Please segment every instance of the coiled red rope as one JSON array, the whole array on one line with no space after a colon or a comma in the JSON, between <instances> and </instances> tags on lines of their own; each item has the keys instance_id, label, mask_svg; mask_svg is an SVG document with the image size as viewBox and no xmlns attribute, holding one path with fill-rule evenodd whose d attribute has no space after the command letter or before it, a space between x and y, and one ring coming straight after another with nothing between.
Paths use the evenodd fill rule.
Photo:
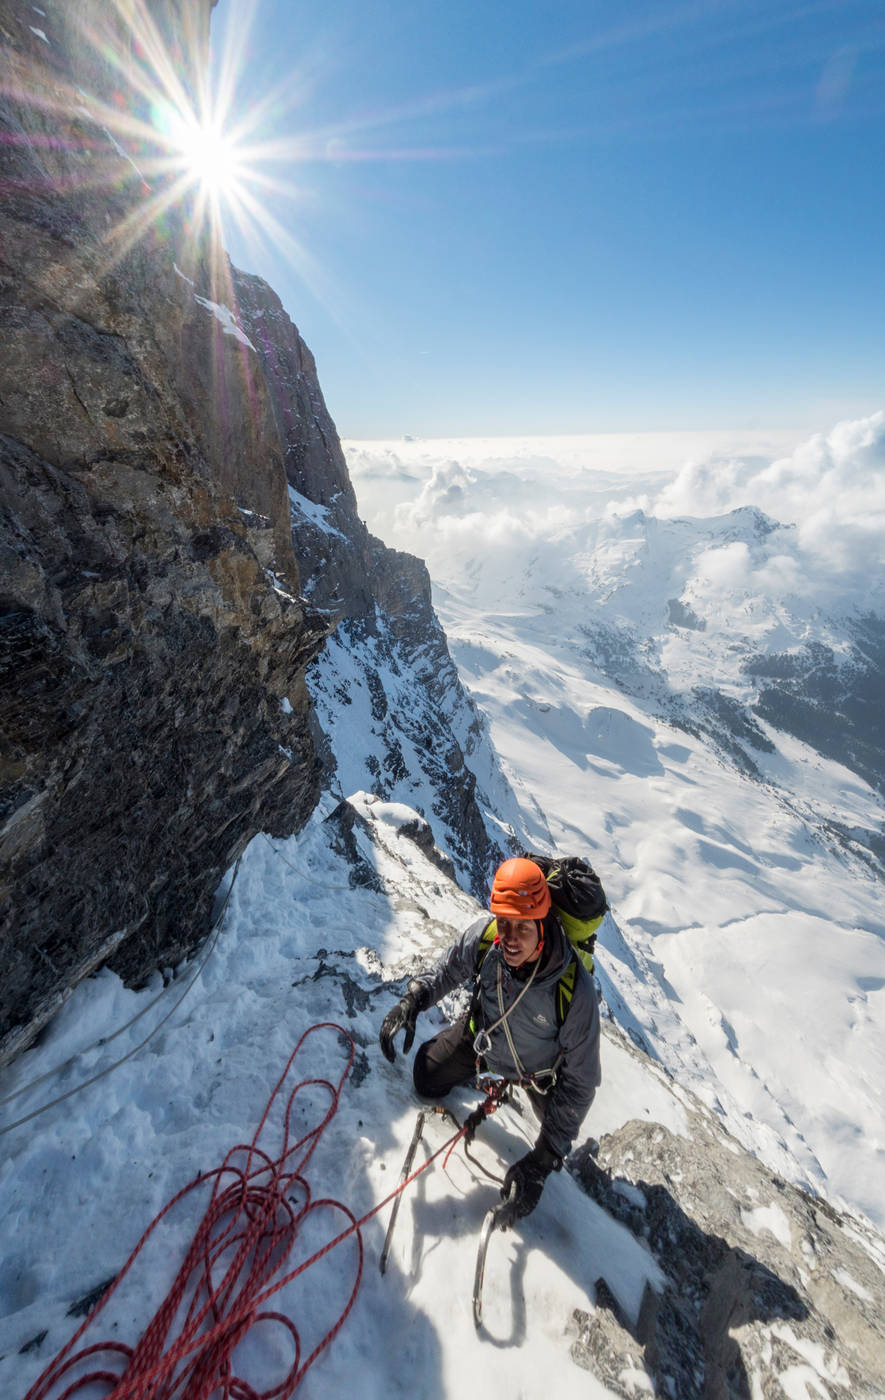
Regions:
<instances>
[{"instance_id":1,"label":"coiled red rope","mask_svg":"<svg viewBox=\"0 0 885 1400\"><path fill-rule=\"evenodd\" d=\"M148 1226L112 1285L94 1307L78 1330L29 1390L23 1400L66 1400L87 1386L105 1385L104 1400L209 1400L210 1395L229 1400L286 1400L339 1332L354 1305L362 1278L364 1252L361 1228L462 1136L462 1128L382 1201L358 1220L347 1206L330 1198L313 1200L304 1172L321 1136L337 1110L343 1085L354 1061L354 1043L348 1032L333 1023L318 1023L302 1035L270 1097L250 1145L233 1147L220 1167L197 1178L178 1192ZM156 1227L187 1195L212 1180L211 1199L169 1292L135 1348L111 1340L74 1349L131 1268ZM297 1324L285 1313L263 1310L267 1301L351 1236L357 1241L356 1267L350 1294L339 1316L305 1359ZM277 1322L291 1337L295 1357L284 1380L261 1393L233 1372L232 1354L251 1328L260 1322ZM321 1031L333 1031L348 1049L347 1062L337 1082L308 1077L295 1084L284 1103L282 1150L273 1158L258 1144L278 1097L282 1102L295 1061L308 1039ZM342 1214L349 1224L299 1265L285 1271L301 1226L308 1216L323 1209ZM298 1095L312 1087L329 1092L329 1105L321 1121L292 1143L292 1112Z\"/></svg>"}]
</instances>

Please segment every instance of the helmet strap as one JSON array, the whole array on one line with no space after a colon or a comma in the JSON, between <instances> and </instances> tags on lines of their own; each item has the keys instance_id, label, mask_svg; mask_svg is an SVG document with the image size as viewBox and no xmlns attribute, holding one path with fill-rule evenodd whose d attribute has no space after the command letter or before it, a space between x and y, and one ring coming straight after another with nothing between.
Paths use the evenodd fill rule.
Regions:
<instances>
[{"instance_id":1,"label":"helmet strap","mask_svg":"<svg viewBox=\"0 0 885 1400\"><path fill-rule=\"evenodd\" d=\"M534 954L538 957L542 954L545 942L543 920L535 920L538 931L538 943Z\"/></svg>"}]
</instances>

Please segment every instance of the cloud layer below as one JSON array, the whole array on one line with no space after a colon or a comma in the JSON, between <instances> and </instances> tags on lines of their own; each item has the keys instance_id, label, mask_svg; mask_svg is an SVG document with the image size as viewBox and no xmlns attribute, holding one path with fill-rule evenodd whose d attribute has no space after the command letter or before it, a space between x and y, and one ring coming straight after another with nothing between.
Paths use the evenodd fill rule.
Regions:
<instances>
[{"instance_id":1,"label":"cloud layer below","mask_svg":"<svg viewBox=\"0 0 885 1400\"><path fill-rule=\"evenodd\" d=\"M579 563L593 592L593 579L615 585L619 554L625 581L638 557L634 544L639 535L651 549L656 528L683 519L706 523L707 545L695 551L684 581L689 594L780 599L789 594L798 604L885 611L885 411L843 423L794 445L789 434L699 435L638 435L600 438L466 440L344 444L356 489L370 528L390 544L425 557L436 585L456 590L472 577L507 587L544 554L544 576L555 581L557 562ZM755 537L729 538L727 515L743 507L754 507L779 527Z\"/></svg>"}]
</instances>

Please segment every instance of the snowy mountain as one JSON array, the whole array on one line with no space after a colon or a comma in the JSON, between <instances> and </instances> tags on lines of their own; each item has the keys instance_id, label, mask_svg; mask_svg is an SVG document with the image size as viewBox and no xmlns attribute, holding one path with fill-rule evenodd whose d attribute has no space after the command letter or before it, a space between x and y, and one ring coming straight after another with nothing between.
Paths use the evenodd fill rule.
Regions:
<instances>
[{"instance_id":1,"label":"snowy mountain","mask_svg":"<svg viewBox=\"0 0 885 1400\"><path fill-rule=\"evenodd\" d=\"M518 1230L491 1237L483 1292L483 1328L474 1327L470 1295L480 1223L498 1191L461 1153L433 1162L404 1195L385 1276L377 1268L390 1206L362 1226L366 1265L355 1305L336 1338L304 1376L299 1394L448 1396L477 1385L491 1397L546 1395L552 1378L562 1396L725 1395L872 1397L883 1387L883 1242L857 1215L842 1215L798 1191L744 1152L709 1109L626 1036L615 1019L605 1021L604 1082L587 1122L592 1136L548 1183L539 1208ZM0 1269L0 1374L5 1394L21 1396L79 1324L97 1291L116 1277L146 1226L183 1185L219 1166L235 1143L248 1141L296 1041L310 1027L328 1019L352 1037L357 1054L338 1109L304 1171L314 1197L340 1200L359 1217L385 1199L396 1183L418 1111L407 1060L388 1065L377 1045L377 1024L413 969L427 964L472 918L478 907L444 872L421 824L407 808L360 794L284 843L255 838L238 869L214 949L194 982L188 969L172 985L131 993L109 971L81 985L42 1043L3 1077L4 1097L64 1063L61 1074L21 1094L7 1110L22 1114L106 1070L106 1076L5 1138L0 1180L8 1221L19 1222ZM208 1180L173 1210L110 1297L77 1347L110 1338L131 1345L162 1300L210 1196ZM266 1304L297 1326L304 1360L342 1313L356 1277L357 1250L349 1237ZM280 1322L257 1327L236 1353L235 1373L260 1392L280 1382L293 1361L292 1336ZM528 1103L518 1096L483 1127L474 1150L482 1166L499 1175L537 1133ZM307 1220L277 1278L340 1231L347 1218L327 1203ZM346 1062L340 1035L321 1031L298 1070L335 1080ZM327 1095L314 1093L293 1109L297 1136L326 1112ZM450 1123L430 1121L415 1163L420 1166L453 1134ZM278 1103L259 1142L271 1156L281 1151L283 1105ZM437 1009L419 1021L419 1035L433 1034L444 1018ZM478 1097L466 1088L450 1104L459 1118ZM155 1025L160 1027L138 1055L124 1059ZM106 1037L130 1022L112 1046Z\"/></svg>"},{"instance_id":2,"label":"snowy mountain","mask_svg":"<svg viewBox=\"0 0 885 1400\"><path fill-rule=\"evenodd\" d=\"M267 1284L274 1266L304 1262L354 1216L362 1217L363 1287L353 1232L284 1289L246 1339L216 1323L246 1397L291 1379L307 1394L448 1395L479 1384L490 1395L631 1396L875 1397L883 1395L883 1031L882 414L790 448L768 435L713 457L643 440L638 457L618 442L352 444L343 454L306 345L270 287L231 266L187 196L176 196L150 129L129 120L144 98L127 11L100 0L38 14L0 0L4 65L2 250L8 334L0 347L3 761L0 767L0 1137L0 1197L6 1230L0 1270L0 1390L21 1397L105 1293L85 1341L112 1339L102 1363L114 1367L142 1337L151 1394L162 1343L148 1325L183 1261L215 1182L256 1191L231 1236L250 1241L232 1279ZM386 1278L376 1270L390 1193L416 1122L407 1064L380 1057L377 1026L405 982L473 919L500 854L520 845L593 856L614 907L601 932L598 974L606 1021L603 1085L573 1157L523 1227L491 1240L481 1333L474 1328L469 1297L479 1224L497 1191L459 1152L424 1171L406 1195ZM197 91L205 67L209 0L171 0L151 10L151 41L176 53L176 80ZM519 1097L488 1122L479 1150L496 1176L533 1140L536 1125ZM194 1250L216 1286L231 1257L216 1238ZM184 1193L131 1266L126 1258L166 1202ZM296 1060L261 1127L261 1113L297 1045ZM426 1126L427 1153L450 1131L436 1116ZM438 1028L454 999L421 1023Z\"/></svg>"},{"instance_id":3,"label":"snowy mountain","mask_svg":"<svg viewBox=\"0 0 885 1400\"><path fill-rule=\"evenodd\" d=\"M425 540L437 605L460 673L491 727L491 737L517 797L529 841L544 849L588 851L604 877L616 915L600 965L616 1013L667 1067L722 1116L730 1131L780 1173L885 1220L882 1147L885 956L881 902L883 671L874 643L884 615L882 569L871 567L885 534L870 531L883 512L879 472L885 421L881 415L801 446L775 463L721 461L663 472L649 469L647 440L632 464L586 466L590 442L350 444L347 453L371 523L400 545ZM687 480L702 507L715 491L716 514L684 516ZM783 520L741 500L754 493Z\"/></svg>"}]
</instances>

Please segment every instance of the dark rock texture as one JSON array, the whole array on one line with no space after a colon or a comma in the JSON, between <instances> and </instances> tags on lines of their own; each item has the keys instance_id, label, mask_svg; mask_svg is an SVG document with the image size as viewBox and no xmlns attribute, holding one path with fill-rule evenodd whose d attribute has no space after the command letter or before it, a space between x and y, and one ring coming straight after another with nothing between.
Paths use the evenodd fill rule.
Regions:
<instances>
[{"instance_id":1,"label":"dark rock texture","mask_svg":"<svg viewBox=\"0 0 885 1400\"><path fill-rule=\"evenodd\" d=\"M369 532L361 519L341 446L318 383L314 359L272 289L262 279L234 270L240 321L260 353L286 462L293 530L305 596L339 626L321 662L310 668L309 681L323 733L319 738L327 785L344 784L343 797L360 788L416 806L434 828L434 839L450 853L462 883L485 901L493 869L505 853L483 818L476 780L463 751L478 737L482 722L462 688L432 601L429 573L421 559L387 547ZM357 751L363 760L359 769L339 756Z\"/></svg>"},{"instance_id":2,"label":"dark rock texture","mask_svg":"<svg viewBox=\"0 0 885 1400\"><path fill-rule=\"evenodd\" d=\"M788 1400L801 1376L821 1395L874 1398L885 1385L885 1290L877 1257L882 1242L860 1217L850 1217L788 1184L738 1147L701 1106L689 1113L690 1138L679 1136L658 1124L634 1121L573 1154L569 1166L592 1199L644 1242L660 1266L667 1282L658 1294L647 1288L637 1321L632 1325L612 1303L604 1277L596 1285L595 1310L576 1313L571 1358L625 1398L646 1392L649 1378L656 1394L680 1400Z\"/></svg>"},{"instance_id":3,"label":"dark rock texture","mask_svg":"<svg viewBox=\"0 0 885 1400\"><path fill-rule=\"evenodd\" d=\"M130 980L180 958L206 934L214 887L256 830L289 833L305 820L317 799L318 767L309 729L305 667L321 646L328 627L300 599L282 454L258 354L216 308L235 305L227 260L187 194L171 202L148 128L130 125L124 140L138 170L109 135L112 93L133 122L144 115L144 44L107 0L45 10L42 40L29 26L35 15L0 0L4 95L0 103L3 204L0 214L0 289L5 331L0 346L0 552L4 569L0 605L0 959L0 1063L25 1045L77 981L107 959ZM150 22L192 91L206 56L209 0L165 0L150 7Z\"/></svg>"},{"instance_id":4,"label":"dark rock texture","mask_svg":"<svg viewBox=\"0 0 885 1400\"><path fill-rule=\"evenodd\" d=\"M314 358L272 288L259 277L234 269L233 274L239 317L261 360L285 461L292 529L298 543L298 555L304 595L337 618L363 616L373 611L376 591L373 580L380 560L392 552L370 534L360 516L340 441L320 388Z\"/></svg>"}]
</instances>

